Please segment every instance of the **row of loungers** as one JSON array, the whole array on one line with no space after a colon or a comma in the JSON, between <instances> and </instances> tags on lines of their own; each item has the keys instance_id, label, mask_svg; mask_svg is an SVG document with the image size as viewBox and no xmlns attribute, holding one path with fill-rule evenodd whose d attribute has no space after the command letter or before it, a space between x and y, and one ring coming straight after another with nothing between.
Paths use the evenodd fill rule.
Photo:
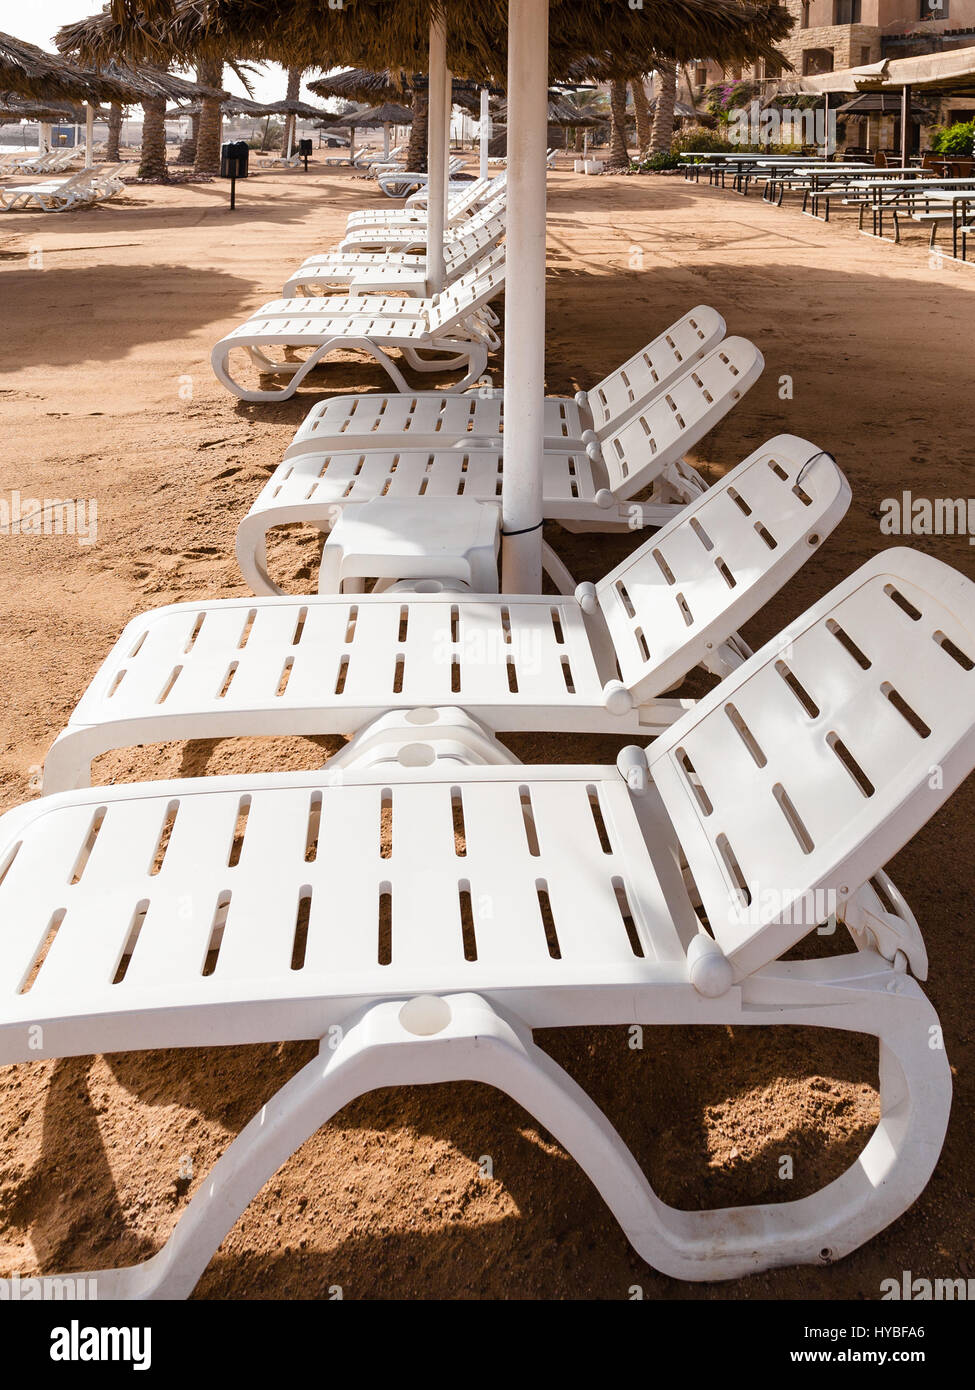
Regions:
<instances>
[{"instance_id":1,"label":"row of loungers","mask_svg":"<svg viewBox=\"0 0 975 1390\"><path fill-rule=\"evenodd\" d=\"M16 1062L135 1048L194 1047L319 1038L322 1050L267 1103L224 1153L161 1250L140 1266L94 1273L100 1297L185 1297L246 1205L299 1145L353 1098L374 1088L472 1079L508 1092L580 1163L641 1257L676 1279L725 1279L792 1262L827 1263L856 1248L903 1212L928 1182L946 1132L952 1083L936 1014L919 986L928 968L921 928L884 867L975 766L975 586L936 559L901 547L877 554L756 652L739 631L818 551L851 504L847 479L824 448L786 433L767 440L712 487L683 457L747 392L764 369L760 351L699 305L586 392L545 401L545 515L572 529L653 531L599 581L575 584L552 550L545 557L557 594L500 594L429 569L347 592L323 563L318 593L284 594L269 576L265 540L270 528L305 520L327 531L372 509L395 541L397 529L463 506L497 507L506 425L502 392L334 396L314 406L238 531L237 555L256 596L164 606L129 623L46 758L43 795L0 819L1 1061ZM840 1028L878 1039L880 1118L871 1140L841 1177L804 1199L715 1210L675 1210L659 1200L615 1128L576 1082L533 1041L533 1029L633 1023ZM124 745L278 734L347 734L349 742L319 770L90 787L91 758ZM522 765L498 735L535 730L619 734L630 741L612 765ZM845 927L851 950L804 954L793 949L825 922ZM681 696L683 679L696 669L711 686L700 699ZM290 278L323 287L317 258ZM321 340L338 340L330 307ZM260 322L296 317L269 307Z\"/></svg>"}]
</instances>

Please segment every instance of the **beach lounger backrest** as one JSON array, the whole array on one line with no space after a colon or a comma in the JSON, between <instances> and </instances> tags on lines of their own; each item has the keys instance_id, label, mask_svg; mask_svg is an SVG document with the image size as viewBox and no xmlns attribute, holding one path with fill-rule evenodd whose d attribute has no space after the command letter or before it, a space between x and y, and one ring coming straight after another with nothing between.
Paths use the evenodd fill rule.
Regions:
<instances>
[{"instance_id":1,"label":"beach lounger backrest","mask_svg":"<svg viewBox=\"0 0 975 1390\"><path fill-rule=\"evenodd\" d=\"M597 600L611 634L622 681L641 704L667 690L693 665L708 659L717 647L783 586L839 522L850 504L850 488L834 461L809 441L788 434L769 440L693 502L595 586Z\"/></svg>"},{"instance_id":2,"label":"beach lounger backrest","mask_svg":"<svg viewBox=\"0 0 975 1390\"><path fill-rule=\"evenodd\" d=\"M975 765L975 585L956 571L919 551L894 547L874 557L735 671L655 742L647 752L650 774L668 810L702 902L710 932L738 975L750 974L794 945L880 870L933 814Z\"/></svg>"},{"instance_id":3,"label":"beach lounger backrest","mask_svg":"<svg viewBox=\"0 0 975 1390\"><path fill-rule=\"evenodd\" d=\"M498 244L504 234L504 224L497 217L445 246L444 251L446 268L452 275L459 276L463 274L477 262L483 254Z\"/></svg>"},{"instance_id":4,"label":"beach lounger backrest","mask_svg":"<svg viewBox=\"0 0 975 1390\"><path fill-rule=\"evenodd\" d=\"M432 334L440 333L492 299L504 286L505 249L501 246L493 249L474 267L437 296L429 311L428 320L429 329Z\"/></svg>"},{"instance_id":5,"label":"beach lounger backrest","mask_svg":"<svg viewBox=\"0 0 975 1390\"><path fill-rule=\"evenodd\" d=\"M652 481L666 466L677 462L686 451L694 446L736 403L760 375L765 363L761 353L749 340L732 336L716 346L640 411L589 449L598 451L606 470L607 486L618 498L629 498Z\"/></svg>"},{"instance_id":6,"label":"beach lounger backrest","mask_svg":"<svg viewBox=\"0 0 975 1390\"><path fill-rule=\"evenodd\" d=\"M663 384L689 366L723 338L726 330L725 321L717 311L705 305L698 305L659 336L588 391L579 393L578 400L588 406L597 433L624 417L636 403L656 392Z\"/></svg>"}]
</instances>

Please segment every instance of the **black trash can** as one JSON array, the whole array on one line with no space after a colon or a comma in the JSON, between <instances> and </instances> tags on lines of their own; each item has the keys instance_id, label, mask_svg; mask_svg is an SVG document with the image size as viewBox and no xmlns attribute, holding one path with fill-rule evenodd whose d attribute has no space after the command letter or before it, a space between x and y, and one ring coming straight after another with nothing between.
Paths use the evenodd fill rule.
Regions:
<instances>
[{"instance_id":1,"label":"black trash can","mask_svg":"<svg viewBox=\"0 0 975 1390\"><path fill-rule=\"evenodd\" d=\"M306 159L312 156L313 152L313 140L304 138L299 140L298 145L298 152L299 156Z\"/></svg>"},{"instance_id":2,"label":"black trash can","mask_svg":"<svg viewBox=\"0 0 975 1390\"><path fill-rule=\"evenodd\" d=\"M221 150L220 177L237 179L248 177L249 145L244 141L236 141L223 144Z\"/></svg>"}]
</instances>

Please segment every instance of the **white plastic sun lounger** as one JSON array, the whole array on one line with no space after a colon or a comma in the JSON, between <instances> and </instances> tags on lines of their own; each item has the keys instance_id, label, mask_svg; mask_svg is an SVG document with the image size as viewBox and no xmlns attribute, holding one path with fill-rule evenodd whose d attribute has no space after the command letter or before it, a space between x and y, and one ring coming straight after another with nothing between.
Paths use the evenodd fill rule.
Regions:
<instances>
[{"instance_id":1,"label":"white plastic sun lounger","mask_svg":"<svg viewBox=\"0 0 975 1390\"><path fill-rule=\"evenodd\" d=\"M176 739L299 733L352 733L389 710L457 704L491 730L536 729L646 734L658 732L681 713L682 701L659 699L699 663L720 675L749 652L735 632L814 554L848 509L850 490L834 461L803 439L782 435L759 449L601 580L560 598L469 593L463 585L420 583L415 592L224 600L160 608L130 622L47 757L44 789L57 791L88 784L91 758L111 748ZM274 590L264 570L255 587Z\"/></svg>"},{"instance_id":2,"label":"white plastic sun lounger","mask_svg":"<svg viewBox=\"0 0 975 1390\"><path fill-rule=\"evenodd\" d=\"M84 169L64 179L0 189L0 211L21 210L65 211L78 206L87 205L111 196L123 186L117 175L122 165Z\"/></svg>"},{"instance_id":3,"label":"white plastic sun lounger","mask_svg":"<svg viewBox=\"0 0 975 1390\"><path fill-rule=\"evenodd\" d=\"M425 245L428 224L425 209L411 215L403 209L389 212L386 219L368 220L364 219L348 226L346 234L336 249L344 252L360 250L394 250ZM468 192L450 201L444 230L448 232L465 224L472 216L489 210L493 214L503 211L506 200L506 191L502 188L482 199L478 207L476 198Z\"/></svg>"},{"instance_id":4,"label":"white plastic sun lounger","mask_svg":"<svg viewBox=\"0 0 975 1390\"><path fill-rule=\"evenodd\" d=\"M304 263L283 286L282 297L308 296L347 286L352 293L380 291L415 296L429 295L426 256L408 253L351 253L345 257L337 252L333 258L319 257ZM504 236L505 224L501 217L495 217L470 233L453 239L444 246L446 283L450 284L472 268L484 253L494 248Z\"/></svg>"},{"instance_id":5,"label":"white plastic sun lounger","mask_svg":"<svg viewBox=\"0 0 975 1390\"><path fill-rule=\"evenodd\" d=\"M501 343L485 314L489 301L502 291L504 283L504 247L496 248L471 271L440 293L435 300L400 299L389 302L389 312L382 312L383 297L368 295L345 299L341 309L323 298L278 301L272 314L263 309L217 343L210 356L214 372L227 389L247 401L273 401L291 397L308 374L335 350L360 350L381 364L400 391L412 389L389 353L397 349L410 367L419 372L463 370L464 374L454 389L460 390L482 376L489 351L497 350ZM260 373L288 377L286 383L273 390L247 388L230 376L230 354L244 348ZM309 349L303 361L273 360L266 348Z\"/></svg>"},{"instance_id":6,"label":"white plastic sun lounger","mask_svg":"<svg viewBox=\"0 0 975 1390\"><path fill-rule=\"evenodd\" d=\"M199 1186L170 1238L153 1258L131 1269L91 1271L100 1298L188 1296L224 1236L289 1155L355 1096L386 1086L478 1080L510 1094L582 1166L641 1258L672 1278L715 1281L792 1263L826 1264L847 1254L896 1219L921 1193L937 1162L950 1111L951 1079L937 1016L916 981L927 973L921 930L882 867L938 809L975 764L975 586L930 556L896 549L876 557L733 673L646 751L626 748L615 767L516 766L499 750L498 763L463 767L417 727L397 754L364 750L336 776L326 771L101 787L33 800L0 819L0 1063L9 1064L134 1049L236 1045L321 1038L321 1051L259 1110ZM659 1200L619 1134L581 1087L531 1039L534 1028L691 1023L719 1027L828 1027L878 1038L880 1120L868 1143L841 1177L804 1199L733 1208L678 1211ZM784 962L779 959L834 911L857 947L853 953Z\"/></svg>"},{"instance_id":7,"label":"white plastic sun lounger","mask_svg":"<svg viewBox=\"0 0 975 1390\"><path fill-rule=\"evenodd\" d=\"M394 169L379 169L378 174L379 187L386 196L393 198L403 198L412 191L426 186L429 177L429 173L392 168ZM447 167L448 176L460 172L464 167L464 159L454 156L449 159Z\"/></svg>"},{"instance_id":8,"label":"white plastic sun lounger","mask_svg":"<svg viewBox=\"0 0 975 1390\"><path fill-rule=\"evenodd\" d=\"M426 222L426 211L419 209L414 211L404 207L391 208L367 207L354 211L347 216L347 231L373 224L385 226L401 223ZM489 196L498 197L505 186L496 180L478 180L464 185L463 191L448 200L447 210L450 221L467 214Z\"/></svg>"},{"instance_id":9,"label":"white plastic sun lounger","mask_svg":"<svg viewBox=\"0 0 975 1390\"><path fill-rule=\"evenodd\" d=\"M500 448L503 429L503 390L479 388L463 396L438 392L390 395L362 394L336 396L313 405L284 454L286 459L307 451L413 447L435 449L456 444ZM574 397L545 398L545 446L550 449L598 444L719 344L725 336L726 324L722 316L709 306L698 304L588 391L578 391ZM749 344L740 352L731 353L731 365L743 374L742 392L752 384L753 345Z\"/></svg>"},{"instance_id":10,"label":"white plastic sun lounger","mask_svg":"<svg viewBox=\"0 0 975 1390\"><path fill-rule=\"evenodd\" d=\"M630 530L666 524L679 506L705 491L705 481L683 458L737 404L763 370L762 354L747 340L729 337L634 411L618 411L620 420L587 445L567 439L549 438L543 456L543 516L576 531ZM339 437L336 450L320 448L321 435L302 436L303 426L282 462L269 479L237 531L237 555L243 573L252 585L263 582L266 535L272 527L299 522L329 530L345 506L380 496L409 501L422 497L466 497L496 504L502 495L502 450L478 438L445 439L442 446L426 449L409 439ZM459 413L443 417L452 423L493 403L497 420L499 404L469 395L458 397Z\"/></svg>"}]
</instances>

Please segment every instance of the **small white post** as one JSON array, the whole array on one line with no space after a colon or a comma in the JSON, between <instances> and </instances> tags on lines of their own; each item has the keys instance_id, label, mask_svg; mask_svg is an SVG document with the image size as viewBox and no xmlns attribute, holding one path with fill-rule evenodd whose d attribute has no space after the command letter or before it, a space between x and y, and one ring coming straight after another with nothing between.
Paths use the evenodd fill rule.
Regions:
<instances>
[{"instance_id":1,"label":"small white post","mask_svg":"<svg viewBox=\"0 0 975 1390\"><path fill-rule=\"evenodd\" d=\"M86 103L86 133L85 156L84 168L89 169L93 167L93 141L94 119L94 110L93 103L90 101Z\"/></svg>"},{"instance_id":2,"label":"small white post","mask_svg":"<svg viewBox=\"0 0 975 1390\"><path fill-rule=\"evenodd\" d=\"M480 134L479 157L479 175L481 179L486 179L489 175L489 167L488 163L490 132L489 97L489 90L483 86L480 91Z\"/></svg>"},{"instance_id":3,"label":"small white post","mask_svg":"<svg viewBox=\"0 0 975 1390\"><path fill-rule=\"evenodd\" d=\"M507 143L508 195L505 315L504 406L502 510L503 519L502 588L504 592L541 594L542 482L544 427L546 212L546 155L548 100L548 0L509 0Z\"/></svg>"},{"instance_id":4,"label":"small white post","mask_svg":"<svg viewBox=\"0 0 975 1390\"><path fill-rule=\"evenodd\" d=\"M383 156L384 160L388 160L390 147L390 126L389 122L384 122L383 127L384 137Z\"/></svg>"},{"instance_id":5,"label":"small white post","mask_svg":"<svg viewBox=\"0 0 975 1390\"><path fill-rule=\"evenodd\" d=\"M447 160L444 140L446 92L446 32L444 18L436 17L431 20L429 35L428 86L427 231L426 269L429 293L436 294L443 288L445 276L444 258L445 196L444 180Z\"/></svg>"}]
</instances>

